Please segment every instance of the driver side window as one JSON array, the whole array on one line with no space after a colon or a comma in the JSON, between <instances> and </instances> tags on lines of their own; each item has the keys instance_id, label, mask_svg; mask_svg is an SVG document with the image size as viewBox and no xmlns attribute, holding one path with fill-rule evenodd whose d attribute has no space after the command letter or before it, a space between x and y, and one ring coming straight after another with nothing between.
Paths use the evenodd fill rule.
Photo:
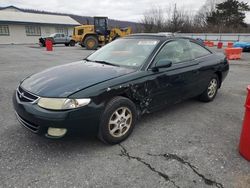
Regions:
<instances>
[{"instance_id":1,"label":"driver side window","mask_svg":"<svg viewBox=\"0 0 250 188\"><path fill-rule=\"evenodd\" d=\"M179 39L177 40L171 41L166 44L157 55L155 58L154 63L158 62L158 61L163 59L169 61L171 61L173 65L174 64L180 63L192 60L193 59L191 51L191 45L189 41L190 40L183 39Z\"/></svg>"}]
</instances>

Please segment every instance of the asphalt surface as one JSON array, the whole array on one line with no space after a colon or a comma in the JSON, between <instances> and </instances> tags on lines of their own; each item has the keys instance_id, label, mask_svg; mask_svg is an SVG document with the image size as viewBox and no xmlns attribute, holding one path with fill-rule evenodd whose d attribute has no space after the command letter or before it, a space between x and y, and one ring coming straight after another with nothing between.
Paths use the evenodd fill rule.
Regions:
<instances>
[{"instance_id":1,"label":"asphalt surface","mask_svg":"<svg viewBox=\"0 0 250 188\"><path fill-rule=\"evenodd\" d=\"M13 92L22 78L50 67L80 60L91 52L78 47L65 47L61 46L55 47L53 52L46 52L44 48L26 45L0 46L0 187L114 187L147 187L151 188L158 187L236 187L243 188L250 187L250 163L243 159L238 152L238 146L244 112L244 104L246 96L246 87L250 82L250 53L244 53L242 60L230 62L230 72L214 101L210 103L202 103L193 99L187 101L161 111L142 117L131 136L120 145L110 146L103 144L93 136L79 134L71 135L59 140L51 140L33 134L20 126L15 117L11 99Z\"/></svg>"}]
</instances>

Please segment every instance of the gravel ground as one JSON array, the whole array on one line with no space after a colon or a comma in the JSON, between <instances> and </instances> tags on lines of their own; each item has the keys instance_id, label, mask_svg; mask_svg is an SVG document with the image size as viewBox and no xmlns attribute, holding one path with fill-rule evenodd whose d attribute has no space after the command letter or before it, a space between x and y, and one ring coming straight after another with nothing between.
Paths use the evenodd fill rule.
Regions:
<instances>
[{"instance_id":1,"label":"gravel ground","mask_svg":"<svg viewBox=\"0 0 250 188\"><path fill-rule=\"evenodd\" d=\"M108 187L198 187L236 187L243 188L250 187L250 164L238 154L238 145L244 111L244 104L246 96L246 87L250 82L250 53L245 53L240 61L230 61L230 72L215 100L210 103L202 103L193 99L158 112L144 116L138 123L132 135L122 144L114 146L108 146L103 144L93 136L83 135L71 135L59 140L51 140L33 134L20 126L15 117L12 105L11 97L13 92L22 78L50 67L79 60L92 53L79 47L67 47L59 46L55 47L53 52L46 52L45 49L30 45L8 45L0 47L0 127L0 187Z\"/></svg>"}]
</instances>

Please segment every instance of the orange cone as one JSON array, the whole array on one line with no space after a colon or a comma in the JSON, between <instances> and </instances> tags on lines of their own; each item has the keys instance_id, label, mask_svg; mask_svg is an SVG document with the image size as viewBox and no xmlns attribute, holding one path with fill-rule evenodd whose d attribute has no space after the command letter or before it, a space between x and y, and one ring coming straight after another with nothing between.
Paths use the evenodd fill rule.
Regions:
<instances>
[{"instance_id":1,"label":"orange cone","mask_svg":"<svg viewBox=\"0 0 250 188\"><path fill-rule=\"evenodd\" d=\"M242 131L240 140L239 151L242 156L246 159L250 161L250 84L247 89L248 91L248 93L245 106L246 108L245 115L243 123Z\"/></svg>"}]
</instances>

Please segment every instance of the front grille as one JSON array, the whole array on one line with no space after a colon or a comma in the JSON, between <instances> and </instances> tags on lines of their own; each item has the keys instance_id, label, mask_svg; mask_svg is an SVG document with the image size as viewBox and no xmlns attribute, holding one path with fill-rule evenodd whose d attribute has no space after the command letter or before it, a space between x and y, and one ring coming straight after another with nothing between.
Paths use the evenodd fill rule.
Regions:
<instances>
[{"instance_id":1,"label":"front grille","mask_svg":"<svg viewBox=\"0 0 250 188\"><path fill-rule=\"evenodd\" d=\"M26 120L20 116L16 113L17 118L21 125L22 125L26 128L35 133L36 133L40 130L39 129L40 126L34 124Z\"/></svg>"},{"instance_id":2,"label":"front grille","mask_svg":"<svg viewBox=\"0 0 250 188\"><path fill-rule=\"evenodd\" d=\"M23 89L19 86L17 89L16 94L17 92L17 97L18 97L20 101L25 102L31 102L31 103L37 100L38 98L38 96L35 96L35 95L28 92Z\"/></svg>"}]
</instances>

